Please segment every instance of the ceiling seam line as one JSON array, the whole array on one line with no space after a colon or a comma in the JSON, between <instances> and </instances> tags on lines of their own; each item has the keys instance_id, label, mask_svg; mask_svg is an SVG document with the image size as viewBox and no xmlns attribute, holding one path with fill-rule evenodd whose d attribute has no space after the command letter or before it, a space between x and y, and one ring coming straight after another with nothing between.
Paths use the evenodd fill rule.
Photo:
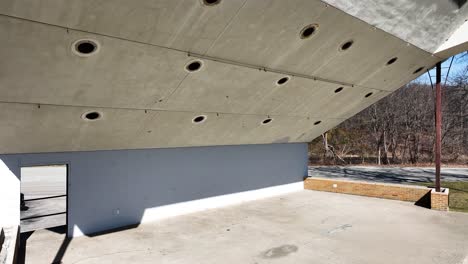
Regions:
<instances>
[{"instance_id":1,"label":"ceiling seam line","mask_svg":"<svg viewBox=\"0 0 468 264\"><path fill-rule=\"evenodd\" d=\"M240 12L243 7L244 7L248 0L245 0L241 6L237 11L235 15L233 16L232 17L223 29L218 35L207 50L204 53L204 55L208 54L212 47L216 44L219 39L236 18Z\"/></svg>"},{"instance_id":2,"label":"ceiling seam line","mask_svg":"<svg viewBox=\"0 0 468 264\"><path fill-rule=\"evenodd\" d=\"M183 77L175 88L176 89L173 89L171 93L167 96L162 98L161 100L163 100L162 105L163 105L169 102L169 101L173 94L177 91L188 76L191 73L186 73L184 77Z\"/></svg>"},{"instance_id":3,"label":"ceiling seam line","mask_svg":"<svg viewBox=\"0 0 468 264\"><path fill-rule=\"evenodd\" d=\"M284 70L279 70L267 67L246 63L229 60L195 53L188 53L189 56L201 59L204 59L217 62L246 68L255 69L260 71L269 72L297 77L305 79L310 79L315 81L319 81L328 83L341 85L360 88L369 89L386 92L392 92L392 91L376 88L369 87L361 85L355 84L339 81L332 80L316 76L298 73L291 72Z\"/></svg>"},{"instance_id":4,"label":"ceiling seam line","mask_svg":"<svg viewBox=\"0 0 468 264\"><path fill-rule=\"evenodd\" d=\"M14 19L21 20L33 23L40 24L53 27L62 29L75 31L77 32L91 34L104 37L135 43L150 46L156 47L169 50L176 51L184 53L187 53L187 51L160 45L141 41L129 39L122 37L111 35L110 35L103 33L94 32L65 26L39 21L25 18L0 13L0 16L2 16Z\"/></svg>"},{"instance_id":5,"label":"ceiling seam line","mask_svg":"<svg viewBox=\"0 0 468 264\"><path fill-rule=\"evenodd\" d=\"M191 113L195 113L198 111L184 110L174 110L162 109L142 108L120 107L101 106L83 105L70 105L60 104L42 103L22 102L0 101L0 104L20 104L25 105L48 106L64 107L87 108L98 108L103 109L122 110L143 111L143 112L147 111L156 112L174 112ZM259 116L263 117L268 116L282 117L305 118L323 118L323 117L311 116L289 115L265 114L238 113L234 113L210 111L199 111L200 113L215 114L231 115L254 116ZM343 120L346 118L329 117L325 117L327 119L339 120Z\"/></svg>"},{"instance_id":6,"label":"ceiling seam line","mask_svg":"<svg viewBox=\"0 0 468 264\"><path fill-rule=\"evenodd\" d=\"M348 86L374 90L381 91L390 92L387 90L380 89L339 81L331 80L324 78L304 74L296 73L269 68L262 66L239 62L232 61L227 59L220 58L203 55L182 50L145 42L138 41L110 35L77 29L43 22L38 21L4 14L0 14L2 16L11 18L54 27L78 32L96 35L129 42L144 45L185 53L192 57L196 57L241 67L261 70L275 73L280 74L284 74L294 76L301 78L309 79L335 84Z\"/></svg>"}]
</instances>

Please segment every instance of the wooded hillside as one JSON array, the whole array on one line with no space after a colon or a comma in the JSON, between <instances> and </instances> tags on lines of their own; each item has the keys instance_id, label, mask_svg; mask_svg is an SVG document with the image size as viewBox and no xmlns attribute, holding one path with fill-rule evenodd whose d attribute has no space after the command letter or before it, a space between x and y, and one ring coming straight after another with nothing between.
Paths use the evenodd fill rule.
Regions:
<instances>
[{"instance_id":1,"label":"wooded hillside","mask_svg":"<svg viewBox=\"0 0 468 264\"><path fill-rule=\"evenodd\" d=\"M310 160L312 164L348 164L371 163L375 164L430 163L434 160L433 151L435 131L434 107L435 89L431 85L418 82L412 82L336 127L310 143ZM443 101L442 154L442 162L447 163L468 164L468 64L461 70L447 80L447 84L443 89Z\"/></svg>"}]
</instances>

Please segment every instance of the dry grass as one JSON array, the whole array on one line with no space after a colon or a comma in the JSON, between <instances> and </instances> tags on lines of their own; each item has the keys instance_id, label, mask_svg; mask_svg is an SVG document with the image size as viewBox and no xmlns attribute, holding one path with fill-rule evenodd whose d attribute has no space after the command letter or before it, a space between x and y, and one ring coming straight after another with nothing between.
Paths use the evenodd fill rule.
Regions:
<instances>
[{"instance_id":1,"label":"dry grass","mask_svg":"<svg viewBox=\"0 0 468 264\"><path fill-rule=\"evenodd\" d=\"M449 188L449 207L451 211L455 211L466 212L468 213L468 182L441 182L441 186L447 188ZM419 185L429 186L433 186L433 183L422 183Z\"/></svg>"}]
</instances>

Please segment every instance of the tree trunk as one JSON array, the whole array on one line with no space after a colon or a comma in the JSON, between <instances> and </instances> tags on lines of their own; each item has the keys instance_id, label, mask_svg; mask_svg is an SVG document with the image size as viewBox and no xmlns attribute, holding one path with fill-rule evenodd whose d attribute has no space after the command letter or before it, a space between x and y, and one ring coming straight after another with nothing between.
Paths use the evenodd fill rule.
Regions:
<instances>
[{"instance_id":1,"label":"tree trunk","mask_svg":"<svg viewBox=\"0 0 468 264\"><path fill-rule=\"evenodd\" d=\"M381 163L381 149L379 145L378 150L378 164L380 167Z\"/></svg>"},{"instance_id":2,"label":"tree trunk","mask_svg":"<svg viewBox=\"0 0 468 264\"><path fill-rule=\"evenodd\" d=\"M331 152L330 147L328 143L328 132L326 132L322 134L324 149L325 149L324 158L328 158L333 156Z\"/></svg>"},{"instance_id":3,"label":"tree trunk","mask_svg":"<svg viewBox=\"0 0 468 264\"><path fill-rule=\"evenodd\" d=\"M385 164L390 164L390 162L388 156L388 147L386 137L386 133L384 130L383 135L383 142L384 150Z\"/></svg>"}]
</instances>

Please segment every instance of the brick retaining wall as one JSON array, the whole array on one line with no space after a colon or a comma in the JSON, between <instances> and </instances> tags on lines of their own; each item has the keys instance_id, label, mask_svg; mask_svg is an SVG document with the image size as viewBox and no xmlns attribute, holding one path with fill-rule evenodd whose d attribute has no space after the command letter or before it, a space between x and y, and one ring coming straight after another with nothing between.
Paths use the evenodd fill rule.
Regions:
<instances>
[{"instance_id":1,"label":"brick retaining wall","mask_svg":"<svg viewBox=\"0 0 468 264\"><path fill-rule=\"evenodd\" d=\"M448 211L449 199L449 191L446 187L442 192L435 192L434 188L433 190L432 188L431 195L431 209L444 211Z\"/></svg>"},{"instance_id":2,"label":"brick retaining wall","mask_svg":"<svg viewBox=\"0 0 468 264\"><path fill-rule=\"evenodd\" d=\"M356 181L341 180L315 177L310 177L305 179L304 184L304 188L310 190L324 191L373 197L405 201L418 203L426 199L426 206L436 210L448 210L448 189L445 189L447 193L441 193L431 192L432 189L426 187L395 184L375 183Z\"/></svg>"}]
</instances>

